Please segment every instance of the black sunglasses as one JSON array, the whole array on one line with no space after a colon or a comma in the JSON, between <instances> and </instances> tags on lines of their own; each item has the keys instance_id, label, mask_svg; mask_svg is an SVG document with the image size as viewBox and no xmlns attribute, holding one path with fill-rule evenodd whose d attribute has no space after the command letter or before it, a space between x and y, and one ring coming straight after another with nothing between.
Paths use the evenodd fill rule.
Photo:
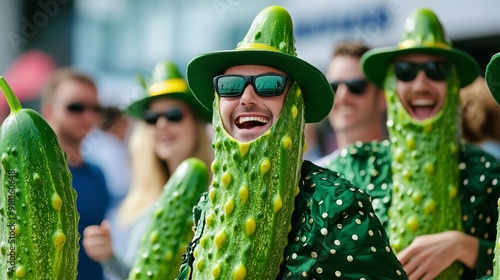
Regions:
<instances>
[{"instance_id":1,"label":"black sunglasses","mask_svg":"<svg viewBox=\"0 0 500 280\"><path fill-rule=\"evenodd\" d=\"M170 122L174 123L178 123L182 121L183 117L183 113L182 109L178 108L177 108L162 112L146 111L144 114L143 118L146 123L150 125L155 125L160 117L164 117Z\"/></svg>"},{"instance_id":2,"label":"black sunglasses","mask_svg":"<svg viewBox=\"0 0 500 280\"><path fill-rule=\"evenodd\" d=\"M71 103L66 106L66 107L69 112L74 113L78 113L78 114L82 113L86 110L91 110L95 112L96 113L100 113L101 111L101 107L98 105L91 105L83 103Z\"/></svg>"},{"instance_id":3,"label":"black sunglasses","mask_svg":"<svg viewBox=\"0 0 500 280\"><path fill-rule=\"evenodd\" d=\"M269 73L252 76L238 75L222 75L214 77L214 86L215 90L220 97L238 97L243 93L247 85L251 84L258 95L266 97L277 96L281 95L285 90L287 82L291 84L291 80L288 76L281 74L276 74Z\"/></svg>"},{"instance_id":4,"label":"black sunglasses","mask_svg":"<svg viewBox=\"0 0 500 280\"><path fill-rule=\"evenodd\" d=\"M428 78L435 81L445 81L450 74L451 66L450 62L444 61L430 61L425 63L403 62L394 62L394 68L395 74L398 79L404 82L408 82L414 80L420 70L423 70Z\"/></svg>"},{"instance_id":5,"label":"black sunglasses","mask_svg":"<svg viewBox=\"0 0 500 280\"><path fill-rule=\"evenodd\" d=\"M356 95L362 95L365 91L367 87L368 84L366 80L362 79L353 79L355 80L345 81L335 81L330 83L331 86L334 92L336 92L340 84L345 84L350 92Z\"/></svg>"}]
</instances>

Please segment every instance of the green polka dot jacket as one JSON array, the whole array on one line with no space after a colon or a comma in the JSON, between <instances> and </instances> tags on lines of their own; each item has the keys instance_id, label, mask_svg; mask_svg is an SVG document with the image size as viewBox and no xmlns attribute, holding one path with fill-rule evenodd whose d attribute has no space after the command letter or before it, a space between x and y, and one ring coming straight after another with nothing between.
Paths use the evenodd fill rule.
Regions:
<instances>
[{"instance_id":1,"label":"green polka dot jacket","mask_svg":"<svg viewBox=\"0 0 500 280\"><path fill-rule=\"evenodd\" d=\"M280 273L276 279L407 279L406 274L389 245L388 238L383 226L373 210L370 196L364 191L356 187L346 180L339 177L338 173L317 166L305 160L301 170L300 192L295 199L295 209L292 216L292 228L288 238L288 244L285 248ZM190 243L185 254L178 279L191 279L191 272L194 259L193 252L198 243L205 225L204 208L208 201L206 193L193 211L196 228L194 239Z\"/></svg>"},{"instance_id":2,"label":"green polka dot jacket","mask_svg":"<svg viewBox=\"0 0 500 280\"><path fill-rule=\"evenodd\" d=\"M460 188L462 211L462 224L465 232L478 238L480 243L476 270L471 270L464 266L463 279L477 279L486 275L492 275L495 240L496 236L496 223L498 219L497 201L500 196L500 164L491 156L475 146L462 144L459 157ZM381 142L357 143L351 145L340 151L339 156L330 163L326 165L329 169L337 171L346 179L369 193L372 198L372 204L376 214L387 229L388 223L388 211L391 205L391 192L392 184L390 143L386 140Z\"/></svg>"}]
</instances>

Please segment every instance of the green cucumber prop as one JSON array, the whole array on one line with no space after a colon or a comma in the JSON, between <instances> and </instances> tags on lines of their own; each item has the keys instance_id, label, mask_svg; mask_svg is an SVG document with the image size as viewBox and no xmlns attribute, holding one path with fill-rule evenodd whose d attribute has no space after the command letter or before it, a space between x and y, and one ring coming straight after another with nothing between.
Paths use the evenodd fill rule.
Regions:
<instances>
[{"instance_id":1,"label":"green cucumber prop","mask_svg":"<svg viewBox=\"0 0 500 280\"><path fill-rule=\"evenodd\" d=\"M461 198L459 194L459 146L461 134L459 122L460 111L459 105L459 90L460 82L454 67L447 81L447 95L440 112L432 118L421 121L414 120L408 113L400 101L396 89L396 78L390 65L385 83L387 105L389 138L391 143L393 184L392 195L392 203L389 213L389 222L388 231L391 244L396 253L407 247L417 236L453 230L462 231L462 223ZM463 268L457 261L441 273L437 279L459 279ZM430 15L424 15L429 21L412 21L437 26L437 18ZM421 10L421 14L432 13L427 10Z\"/></svg>"},{"instance_id":2,"label":"green cucumber prop","mask_svg":"<svg viewBox=\"0 0 500 280\"><path fill-rule=\"evenodd\" d=\"M0 87L12 111L0 127L0 174L2 190L0 197L0 261L1 279L43 279L52 280L56 279L67 280L76 279L79 245L78 221L79 217L76 207L76 193L72 186L72 177L66 162L66 157L53 130L39 114L33 110L23 108L3 77L0 77Z\"/></svg>"},{"instance_id":3,"label":"green cucumber prop","mask_svg":"<svg viewBox=\"0 0 500 280\"><path fill-rule=\"evenodd\" d=\"M304 145L304 136L300 133L304 127L303 109L304 111L302 93L295 83L287 94L280 118L265 134L253 141L246 143L241 143L230 136L224 129L217 109L214 109L214 148L216 157L212 165L214 177L209 194L209 202L206 208L206 226L199 243L194 252L195 259L192 279L223 279L246 280L276 279L283 259L283 253L291 226L290 221L294 206L294 199L297 192ZM299 139L289 135L302 135Z\"/></svg>"},{"instance_id":4,"label":"green cucumber prop","mask_svg":"<svg viewBox=\"0 0 500 280\"><path fill-rule=\"evenodd\" d=\"M199 200L202 193L206 191L208 184L208 169L204 162L195 158L189 158L182 162L172 175L163 190L158 202L155 205L149 225L143 235L137 257L129 275L129 280L152 279L175 279L182 260L182 256L188 243L193 237L193 223L191 214L193 208Z\"/></svg>"},{"instance_id":5,"label":"green cucumber prop","mask_svg":"<svg viewBox=\"0 0 500 280\"><path fill-rule=\"evenodd\" d=\"M493 280L500 280L500 217L497 222L497 233L494 251L495 258L494 256L493 276ZM500 212L500 197L497 202L497 207L499 214ZM490 279L492 278L487 278Z\"/></svg>"}]
</instances>

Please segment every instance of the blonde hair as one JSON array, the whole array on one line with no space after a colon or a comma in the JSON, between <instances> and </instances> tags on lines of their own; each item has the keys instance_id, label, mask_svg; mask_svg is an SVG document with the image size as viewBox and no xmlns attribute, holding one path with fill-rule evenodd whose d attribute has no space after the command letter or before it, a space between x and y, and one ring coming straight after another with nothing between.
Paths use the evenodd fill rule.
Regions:
<instances>
[{"instance_id":1,"label":"blonde hair","mask_svg":"<svg viewBox=\"0 0 500 280\"><path fill-rule=\"evenodd\" d=\"M500 141L500 126L498 125L500 121L500 108L494 99L483 77L478 77L473 83L466 87L462 88L460 92L462 115L462 124L463 138L468 142L474 144L478 144L484 141L489 140Z\"/></svg>"},{"instance_id":2,"label":"blonde hair","mask_svg":"<svg viewBox=\"0 0 500 280\"><path fill-rule=\"evenodd\" d=\"M129 149L132 173L132 182L128 193L119 209L118 216L120 222L127 225L132 223L152 205L156 202L162 191L164 186L169 179L173 172L168 170L166 163L157 156L154 149L154 141L153 132L148 125L143 121L138 121L134 126L129 142ZM197 135L192 136L197 140L196 147L191 156L198 158L205 162L209 170L213 157L213 153L210 144L210 140L207 134L206 123L195 117L197 125Z\"/></svg>"}]
</instances>

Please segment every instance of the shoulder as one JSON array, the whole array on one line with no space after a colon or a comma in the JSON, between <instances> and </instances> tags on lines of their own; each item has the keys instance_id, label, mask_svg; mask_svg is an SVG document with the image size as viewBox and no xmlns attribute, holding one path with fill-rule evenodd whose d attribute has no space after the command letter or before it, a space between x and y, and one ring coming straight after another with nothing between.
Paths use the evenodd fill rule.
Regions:
<instances>
[{"instance_id":1,"label":"shoulder","mask_svg":"<svg viewBox=\"0 0 500 280\"><path fill-rule=\"evenodd\" d=\"M336 205L338 210L345 210L353 205L357 207L361 204L371 204L371 197L363 190L357 187L347 180L341 177L339 173L326 168L320 167L308 161L304 161L302 168L302 183L300 184L304 199L308 199L318 202L323 201L324 203Z\"/></svg>"}]
</instances>

